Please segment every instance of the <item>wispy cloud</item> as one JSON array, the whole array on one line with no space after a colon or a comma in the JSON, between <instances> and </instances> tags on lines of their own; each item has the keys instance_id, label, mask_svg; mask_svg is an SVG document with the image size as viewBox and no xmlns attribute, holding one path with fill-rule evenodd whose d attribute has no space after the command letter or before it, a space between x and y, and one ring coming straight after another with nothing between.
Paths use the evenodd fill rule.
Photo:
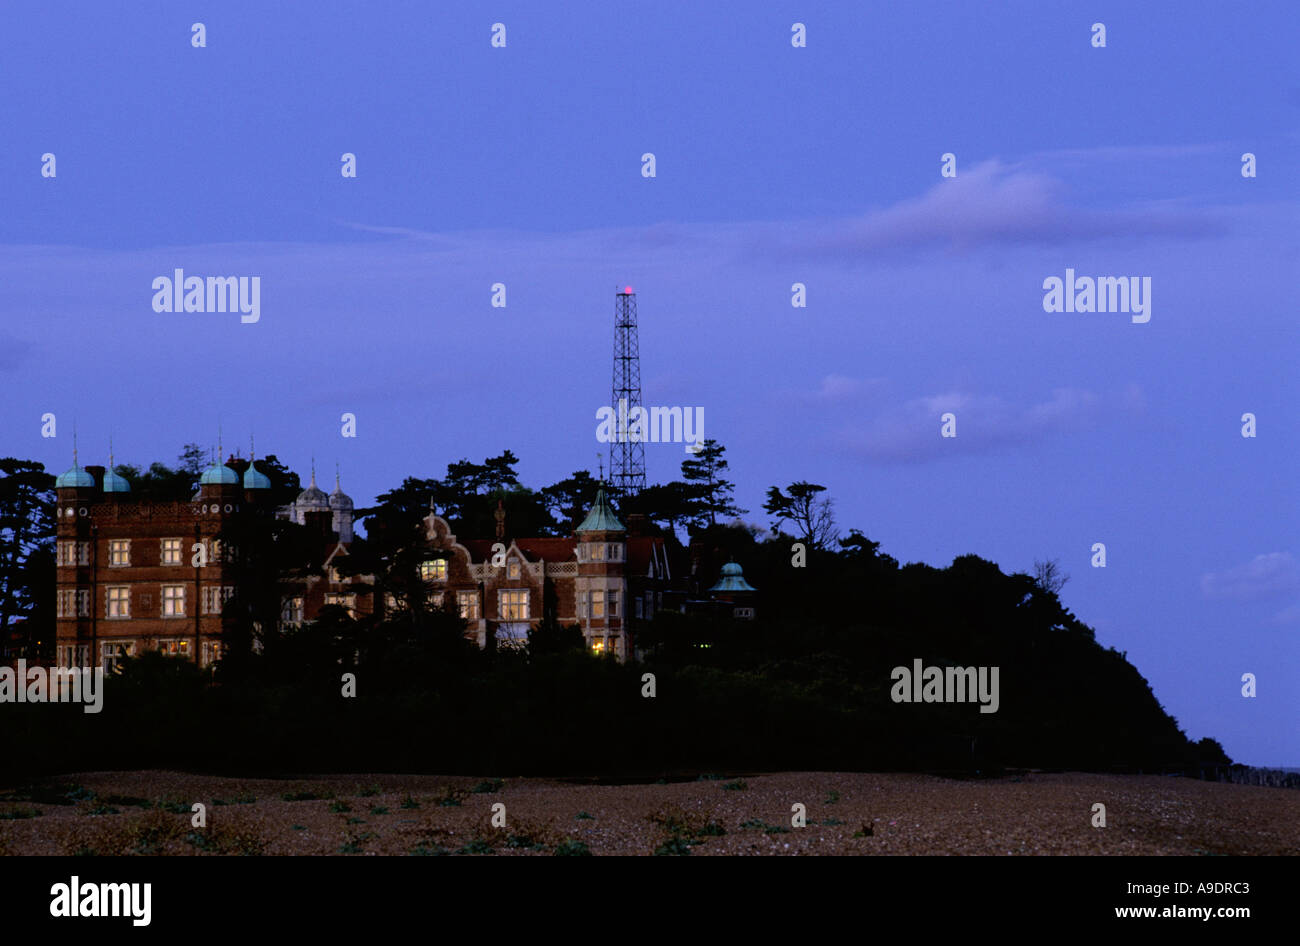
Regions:
<instances>
[{"instance_id":1,"label":"wispy cloud","mask_svg":"<svg viewBox=\"0 0 1300 946\"><path fill-rule=\"evenodd\" d=\"M1244 600L1256 600L1300 591L1300 562L1290 552L1274 552L1258 555L1249 562L1218 572L1204 574L1200 580L1201 589L1204 596L1210 598Z\"/></svg>"},{"instance_id":2,"label":"wispy cloud","mask_svg":"<svg viewBox=\"0 0 1300 946\"><path fill-rule=\"evenodd\" d=\"M968 455L1026 444L1058 432L1082 429L1096 425L1105 417L1142 410L1142 392L1134 386L1112 396L1075 388L1058 388L1044 401L1019 405L1001 397L956 391L915 398L899 404L882 405L874 417L841 430L836 439L856 455L880 462L924 462L955 454ZM941 437L941 415L951 412L956 416L956 438Z\"/></svg>"}]
</instances>

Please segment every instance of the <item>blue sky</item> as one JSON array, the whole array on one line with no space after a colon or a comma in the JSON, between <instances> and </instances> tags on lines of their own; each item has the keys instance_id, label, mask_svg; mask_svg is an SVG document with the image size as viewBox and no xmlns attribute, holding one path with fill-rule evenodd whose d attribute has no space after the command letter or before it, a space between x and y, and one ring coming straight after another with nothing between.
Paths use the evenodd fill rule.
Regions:
<instances>
[{"instance_id":1,"label":"blue sky","mask_svg":"<svg viewBox=\"0 0 1300 946\"><path fill-rule=\"evenodd\" d=\"M306 474L312 455L363 504L407 475L440 475L449 461L515 450L525 481L539 486L596 463L595 410L608 399L614 287L637 287L646 403L704 407L706 433L727 445L740 502L759 523L765 487L806 478L828 485L843 528L859 526L899 559L942 565L973 552L1015 571L1056 556L1072 578L1062 598L1106 643L1126 652L1191 736L1215 735L1239 761L1300 765L1300 564L1294 435L1300 86L1292 55L1300 11L1288 2L1249 5L1085 3L745 3L399 4L135 3L126 8L11 2L0 30L0 201L0 451L67 467L75 417L84 462L104 462L111 431L119 463L171 460L185 441L257 443ZM153 313L151 280L178 267L193 275L261 275L262 320L245 326L236 315ZM1152 277L1152 321L1139 326L1123 314L1044 313L1042 281L1066 272ZM671 479L683 455L679 445L648 446L650 479ZM958 438L939 438L939 414L957 413ZM341 412L357 414L358 438L340 437ZM40 416L57 414L59 438L40 438ZM790 307L791 283L807 284L808 308ZM341 153L357 154L357 179L340 177ZM1244 672L1259 676L1257 699L1239 695ZM958 177L940 179L942 153L956 154ZM507 284L507 308L490 307L490 285ZM791 48L793 22L807 24L808 48ZM1093 542L1107 544L1107 568L1089 566ZM1258 438L1239 436L1245 411L1258 416ZM190 47L191 23L206 24L207 48ZM1258 178L1240 176L1244 151L1257 154ZM492 23L506 24L507 48L489 45ZM40 177L43 153L56 154L57 178ZM655 153L657 177L641 178L640 156ZM1107 25L1106 49L1089 44L1096 21Z\"/></svg>"}]
</instances>

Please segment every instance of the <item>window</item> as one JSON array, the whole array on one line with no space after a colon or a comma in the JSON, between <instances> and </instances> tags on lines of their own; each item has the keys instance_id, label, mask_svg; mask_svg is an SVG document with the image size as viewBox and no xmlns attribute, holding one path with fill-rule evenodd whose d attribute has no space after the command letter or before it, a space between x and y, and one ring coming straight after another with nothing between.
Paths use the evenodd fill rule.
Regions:
<instances>
[{"instance_id":1,"label":"window","mask_svg":"<svg viewBox=\"0 0 1300 946\"><path fill-rule=\"evenodd\" d=\"M471 591L461 591L456 593L460 618L468 620L478 620L480 616L479 611L479 598L477 592Z\"/></svg>"},{"instance_id":2,"label":"window","mask_svg":"<svg viewBox=\"0 0 1300 946\"><path fill-rule=\"evenodd\" d=\"M178 538L166 538L161 540L160 551L160 565L178 565L182 564L182 540Z\"/></svg>"},{"instance_id":3,"label":"window","mask_svg":"<svg viewBox=\"0 0 1300 946\"><path fill-rule=\"evenodd\" d=\"M109 541L109 567L122 567L130 565L130 539L118 539Z\"/></svg>"},{"instance_id":4,"label":"window","mask_svg":"<svg viewBox=\"0 0 1300 946\"><path fill-rule=\"evenodd\" d=\"M419 569L421 581L445 581L447 577L447 560L443 559L431 559L421 563Z\"/></svg>"},{"instance_id":5,"label":"window","mask_svg":"<svg viewBox=\"0 0 1300 946\"><path fill-rule=\"evenodd\" d=\"M131 656L134 652L135 646L134 642L118 643L101 643L101 663L104 671L116 673L120 671L120 661L124 658Z\"/></svg>"},{"instance_id":6,"label":"window","mask_svg":"<svg viewBox=\"0 0 1300 946\"><path fill-rule=\"evenodd\" d=\"M71 617L73 609L75 605L75 590L58 590L56 600L56 617L60 618Z\"/></svg>"},{"instance_id":7,"label":"window","mask_svg":"<svg viewBox=\"0 0 1300 946\"><path fill-rule=\"evenodd\" d=\"M76 547L76 543L72 541L64 540L57 541L57 562L58 566L71 566L75 565Z\"/></svg>"},{"instance_id":8,"label":"window","mask_svg":"<svg viewBox=\"0 0 1300 946\"><path fill-rule=\"evenodd\" d=\"M521 566L519 560L515 558L511 558L507 563L507 579L519 579L521 574Z\"/></svg>"},{"instance_id":9,"label":"window","mask_svg":"<svg viewBox=\"0 0 1300 946\"><path fill-rule=\"evenodd\" d=\"M593 619L605 618L605 592L602 590L593 590L590 594L590 604L591 608L590 615Z\"/></svg>"},{"instance_id":10,"label":"window","mask_svg":"<svg viewBox=\"0 0 1300 946\"><path fill-rule=\"evenodd\" d=\"M622 544L611 544L607 546L606 557L611 561L622 561Z\"/></svg>"},{"instance_id":11,"label":"window","mask_svg":"<svg viewBox=\"0 0 1300 946\"><path fill-rule=\"evenodd\" d=\"M223 545L220 539L213 538L209 541L207 562L210 564L216 564L222 562L223 549Z\"/></svg>"},{"instance_id":12,"label":"window","mask_svg":"<svg viewBox=\"0 0 1300 946\"><path fill-rule=\"evenodd\" d=\"M396 611L400 606L396 596L389 592L385 592L384 599L385 611Z\"/></svg>"},{"instance_id":13,"label":"window","mask_svg":"<svg viewBox=\"0 0 1300 946\"><path fill-rule=\"evenodd\" d=\"M585 591L579 591L577 594L577 613L579 618L586 618L588 615L588 593Z\"/></svg>"},{"instance_id":14,"label":"window","mask_svg":"<svg viewBox=\"0 0 1300 946\"><path fill-rule=\"evenodd\" d=\"M529 620L529 593L527 589L520 590L502 590L498 592L499 598L499 619L506 621Z\"/></svg>"},{"instance_id":15,"label":"window","mask_svg":"<svg viewBox=\"0 0 1300 946\"><path fill-rule=\"evenodd\" d=\"M634 598L634 617L638 619L643 619L643 601L640 597Z\"/></svg>"},{"instance_id":16,"label":"window","mask_svg":"<svg viewBox=\"0 0 1300 946\"><path fill-rule=\"evenodd\" d=\"M76 645L76 666L86 668L90 667L91 656L89 644Z\"/></svg>"},{"instance_id":17,"label":"window","mask_svg":"<svg viewBox=\"0 0 1300 946\"><path fill-rule=\"evenodd\" d=\"M429 597L429 604L432 609L440 609L443 607L444 599L444 593L440 591L432 593Z\"/></svg>"},{"instance_id":18,"label":"window","mask_svg":"<svg viewBox=\"0 0 1300 946\"><path fill-rule=\"evenodd\" d=\"M334 566L330 566L328 569L328 580L332 583L339 583L343 581L343 579L338 569Z\"/></svg>"},{"instance_id":19,"label":"window","mask_svg":"<svg viewBox=\"0 0 1300 946\"><path fill-rule=\"evenodd\" d=\"M185 585L162 585L162 617L185 617Z\"/></svg>"},{"instance_id":20,"label":"window","mask_svg":"<svg viewBox=\"0 0 1300 946\"><path fill-rule=\"evenodd\" d=\"M608 616L611 618L619 617L619 591L611 590L607 592L608 608Z\"/></svg>"},{"instance_id":21,"label":"window","mask_svg":"<svg viewBox=\"0 0 1300 946\"><path fill-rule=\"evenodd\" d=\"M597 543L589 546L589 560L594 561L603 561L606 557L606 545Z\"/></svg>"},{"instance_id":22,"label":"window","mask_svg":"<svg viewBox=\"0 0 1300 946\"><path fill-rule=\"evenodd\" d=\"M281 618L282 624L289 626L296 626L302 624L304 619L304 597L299 596L283 598Z\"/></svg>"},{"instance_id":23,"label":"window","mask_svg":"<svg viewBox=\"0 0 1300 946\"><path fill-rule=\"evenodd\" d=\"M90 564L90 558L91 542L77 542L77 564L83 566Z\"/></svg>"},{"instance_id":24,"label":"window","mask_svg":"<svg viewBox=\"0 0 1300 946\"><path fill-rule=\"evenodd\" d=\"M602 654L606 653L607 643L604 638L593 638L591 642L591 648L594 653L598 654Z\"/></svg>"},{"instance_id":25,"label":"window","mask_svg":"<svg viewBox=\"0 0 1300 946\"><path fill-rule=\"evenodd\" d=\"M186 658L190 656L190 640L163 640L158 642L158 650L165 655Z\"/></svg>"},{"instance_id":26,"label":"window","mask_svg":"<svg viewBox=\"0 0 1300 946\"><path fill-rule=\"evenodd\" d=\"M130 591L129 586L111 586L106 588L106 618L130 618Z\"/></svg>"},{"instance_id":27,"label":"window","mask_svg":"<svg viewBox=\"0 0 1300 946\"><path fill-rule=\"evenodd\" d=\"M80 589L76 591L76 612L78 617L88 617L90 614L90 591L87 589Z\"/></svg>"},{"instance_id":28,"label":"window","mask_svg":"<svg viewBox=\"0 0 1300 946\"><path fill-rule=\"evenodd\" d=\"M203 667L221 660L221 642L217 641L203 641L201 651Z\"/></svg>"},{"instance_id":29,"label":"window","mask_svg":"<svg viewBox=\"0 0 1300 946\"><path fill-rule=\"evenodd\" d=\"M225 605L233 596L235 590L233 586L207 586L202 588L202 613L207 614L222 614Z\"/></svg>"},{"instance_id":30,"label":"window","mask_svg":"<svg viewBox=\"0 0 1300 946\"><path fill-rule=\"evenodd\" d=\"M355 595L350 594L326 593L324 600L325 606L334 605L346 608L350 616L354 616L355 599Z\"/></svg>"}]
</instances>

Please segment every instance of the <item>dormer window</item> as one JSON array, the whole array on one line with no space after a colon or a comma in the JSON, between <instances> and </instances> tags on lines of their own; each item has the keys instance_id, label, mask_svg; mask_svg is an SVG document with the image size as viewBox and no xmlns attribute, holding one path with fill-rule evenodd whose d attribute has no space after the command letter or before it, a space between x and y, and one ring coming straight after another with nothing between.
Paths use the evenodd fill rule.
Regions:
<instances>
[{"instance_id":1,"label":"dormer window","mask_svg":"<svg viewBox=\"0 0 1300 946\"><path fill-rule=\"evenodd\" d=\"M510 558L507 563L507 578L511 580L519 579L521 575L521 566L520 561L516 558Z\"/></svg>"}]
</instances>

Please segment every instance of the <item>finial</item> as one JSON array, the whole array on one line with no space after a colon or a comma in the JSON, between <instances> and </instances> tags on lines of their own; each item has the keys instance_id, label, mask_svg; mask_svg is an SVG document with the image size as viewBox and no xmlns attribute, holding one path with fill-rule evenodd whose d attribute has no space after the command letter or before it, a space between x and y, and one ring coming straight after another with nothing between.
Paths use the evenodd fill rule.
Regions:
<instances>
[{"instance_id":1,"label":"finial","mask_svg":"<svg viewBox=\"0 0 1300 946\"><path fill-rule=\"evenodd\" d=\"M74 469L79 468L77 441L77 433L76 422L74 418L74 434L73 438L74 446Z\"/></svg>"},{"instance_id":2,"label":"finial","mask_svg":"<svg viewBox=\"0 0 1300 946\"><path fill-rule=\"evenodd\" d=\"M340 469L339 464L336 460L336 490L341 491L340 478Z\"/></svg>"},{"instance_id":3,"label":"finial","mask_svg":"<svg viewBox=\"0 0 1300 946\"><path fill-rule=\"evenodd\" d=\"M311 460L311 487L316 487L316 478L315 467L314 454Z\"/></svg>"},{"instance_id":4,"label":"finial","mask_svg":"<svg viewBox=\"0 0 1300 946\"><path fill-rule=\"evenodd\" d=\"M218 458L218 462L223 464L225 460L224 451L222 444L222 430L219 422Z\"/></svg>"},{"instance_id":5,"label":"finial","mask_svg":"<svg viewBox=\"0 0 1300 946\"><path fill-rule=\"evenodd\" d=\"M114 468L114 457L113 438L110 432L110 440L109 469L111 472Z\"/></svg>"},{"instance_id":6,"label":"finial","mask_svg":"<svg viewBox=\"0 0 1300 946\"><path fill-rule=\"evenodd\" d=\"M250 464L255 458L255 448L254 437L250 432Z\"/></svg>"},{"instance_id":7,"label":"finial","mask_svg":"<svg viewBox=\"0 0 1300 946\"><path fill-rule=\"evenodd\" d=\"M603 463L604 459L603 454L598 452L598 482L603 482Z\"/></svg>"}]
</instances>

